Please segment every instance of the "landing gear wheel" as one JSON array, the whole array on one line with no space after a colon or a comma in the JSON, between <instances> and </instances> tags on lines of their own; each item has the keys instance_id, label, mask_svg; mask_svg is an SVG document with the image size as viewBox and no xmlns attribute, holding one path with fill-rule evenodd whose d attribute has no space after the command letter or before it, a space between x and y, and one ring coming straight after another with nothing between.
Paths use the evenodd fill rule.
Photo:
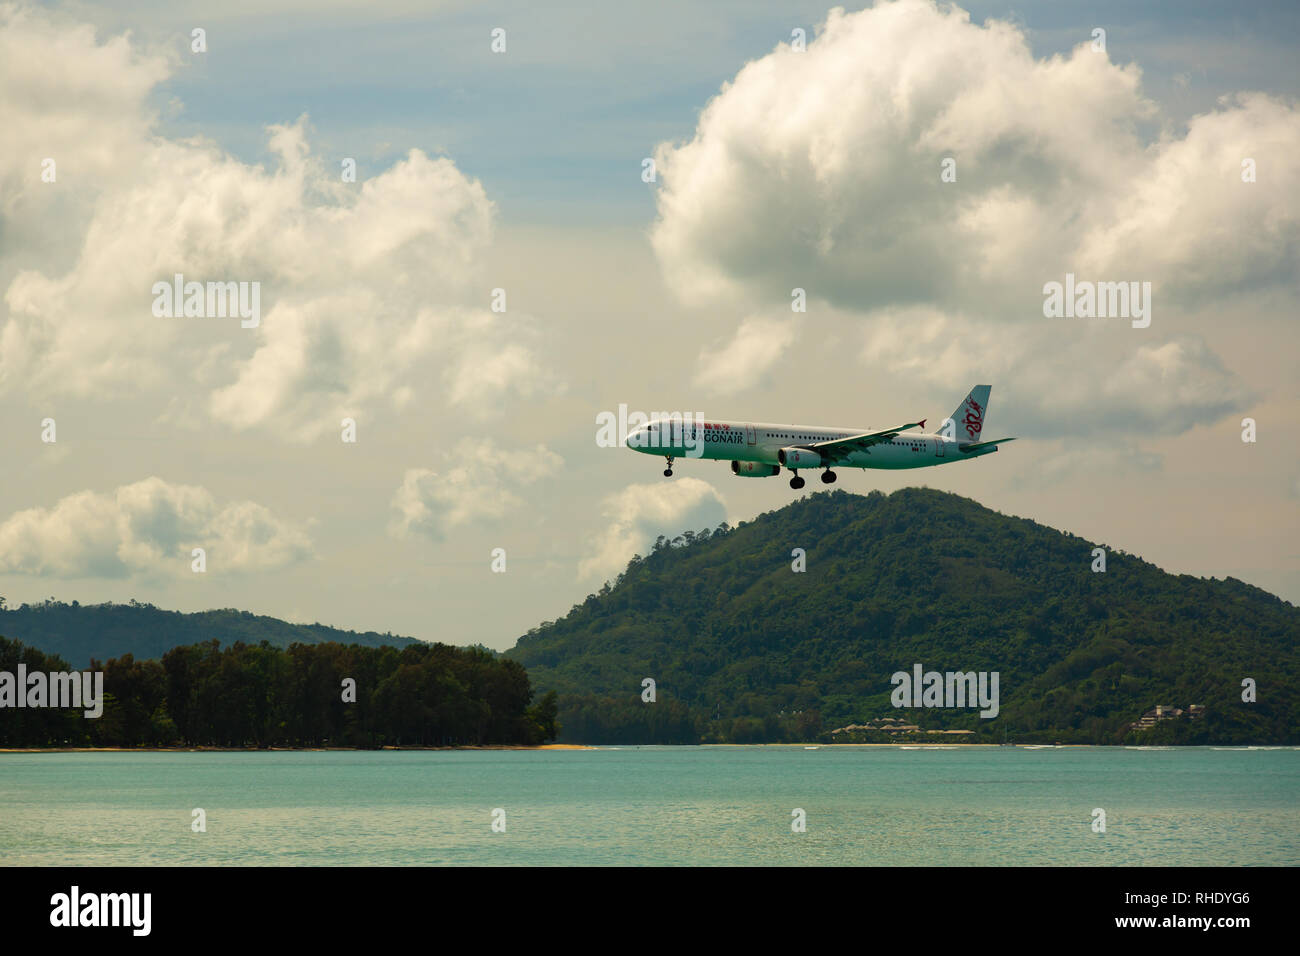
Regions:
<instances>
[{"instance_id":1,"label":"landing gear wheel","mask_svg":"<svg viewBox=\"0 0 1300 956\"><path fill-rule=\"evenodd\" d=\"M673 473L672 467L674 459L672 456L666 456L667 467L664 472L664 477L671 477Z\"/></svg>"},{"instance_id":2,"label":"landing gear wheel","mask_svg":"<svg viewBox=\"0 0 1300 956\"><path fill-rule=\"evenodd\" d=\"M805 480L797 475L796 475L790 479L790 488L797 490L803 488L805 484Z\"/></svg>"},{"instance_id":3,"label":"landing gear wheel","mask_svg":"<svg viewBox=\"0 0 1300 956\"><path fill-rule=\"evenodd\" d=\"M835 482L837 477L835 473L828 469L821 474L821 481L825 484L831 484Z\"/></svg>"}]
</instances>

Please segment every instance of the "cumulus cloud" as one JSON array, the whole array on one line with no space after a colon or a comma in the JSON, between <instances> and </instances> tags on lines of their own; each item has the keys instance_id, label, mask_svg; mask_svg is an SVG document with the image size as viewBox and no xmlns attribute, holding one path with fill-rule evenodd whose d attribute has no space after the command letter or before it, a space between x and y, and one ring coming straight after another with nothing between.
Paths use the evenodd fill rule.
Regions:
<instances>
[{"instance_id":1,"label":"cumulus cloud","mask_svg":"<svg viewBox=\"0 0 1300 956\"><path fill-rule=\"evenodd\" d=\"M1177 333L1156 341L1134 344L1123 330L1116 334L1086 324L1062 330L1065 319L1021 324L1009 336L1007 327L987 318L951 314L927 307L876 312L866 326L863 363L877 368L887 363L894 372L953 395L954 401L977 381L994 383L989 416L1001 436L999 422L1013 422L1019 434L1040 437L1095 437L1118 431L1153 434L1176 434L1216 420L1253 400L1249 388L1223 365L1199 335Z\"/></svg>"},{"instance_id":2,"label":"cumulus cloud","mask_svg":"<svg viewBox=\"0 0 1300 956\"><path fill-rule=\"evenodd\" d=\"M477 522L499 519L523 505L523 499L513 490L556 473L563 467L563 458L540 444L531 450L520 449L499 460L485 459L482 440L461 439L446 457L454 463L440 471L419 468L407 470L391 502L394 514L389 530L393 537L404 538L417 534L441 541L450 529Z\"/></svg>"},{"instance_id":3,"label":"cumulus cloud","mask_svg":"<svg viewBox=\"0 0 1300 956\"><path fill-rule=\"evenodd\" d=\"M490 411L501 395L512 394L522 399L529 399L546 392L560 392L565 387L540 364L537 353L534 349L517 341L507 341L511 333L504 328L484 328L495 323L479 315L475 321L469 321L462 327L472 341L466 343L459 362L446 373L447 394L450 402L479 417ZM525 333L531 335L532 329L524 329Z\"/></svg>"},{"instance_id":4,"label":"cumulus cloud","mask_svg":"<svg viewBox=\"0 0 1300 956\"><path fill-rule=\"evenodd\" d=\"M1146 152L1147 163L1114 201L1112 215L1085 231L1079 244L1081 270L1120 272L1155 280L1169 302L1192 303L1252 286L1282 282L1294 286L1300 257L1300 197L1293 185L1300 176L1300 114L1294 106L1260 93L1242 93L1221 98L1219 111L1193 117L1184 136L1168 134ZM1255 182L1243 182L1243 174L1254 176Z\"/></svg>"},{"instance_id":5,"label":"cumulus cloud","mask_svg":"<svg viewBox=\"0 0 1300 956\"><path fill-rule=\"evenodd\" d=\"M754 315L743 320L729 342L717 343L703 350L698 358L695 384L707 393L716 396L730 395L762 383L767 373L797 337L794 320Z\"/></svg>"},{"instance_id":6,"label":"cumulus cloud","mask_svg":"<svg viewBox=\"0 0 1300 956\"><path fill-rule=\"evenodd\" d=\"M545 379L527 315L491 315L480 263L491 239L495 211L481 184L460 172L451 160L412 150L392 167L358 183L343 183L337 167L312 156L306 119L268 127L271 168L244 163L203 138L171 140L158 134L145 102L171 71L168 57L137 51L124 36L100 43L88 28L55 25L49 14L8 7L0 15L0 51L22 50L16 62L0 57L0 121L6 120L6 156L0 159L0 183L14 186L0 212L7 249L42 239L57 224L79 237L67 266L36 262L8 277L0 313L0 392L94 397L155 387L191 395L197 413L237 429L264 427L301 441L337 428L340 417L402 406L440 376L450 383L448 404L498 410L503 398L536 394ZM241 328L237 318L157 318L152 311L154 284L180 274L188 281L258 281L262 315L258 328ZM28 60L73 74L32 97L33 81L8 82ZM57 153L58 182L41 183L35 154ZM194 410L171 410L176 420L194 420ZM77 97L79 84L99 91L95 96ZM86 157L86 142L108 147Z\"/></svg>"},{"instance_id":7,"label":"cumulus cloud","mask_svg":"<svg viewBox=\"0 0 1300 956\"><path fill-rule=\"evenodd\" d=\"M656 149L661 186L652 242L670 284L687 301L787 299L792 286L845 308L986 300L993 310L1041 303L1041 284L1068 271L1100 271L1103 278L1151 280L1160 289L1201 275L1200 295L1245 281L1293 281L1300 224L1300 195L1291 186L1300 174L1300 127L1294 107L1258 93L1223 101L1218 112L1193 118L1184 135L1169 130L1151 144L1139 132L1160 114L1141 93L1139 67L1118 65L1083 42L1068 55L1036 59L1019 27L995 21L974 26L965 11L924 0L901 0L851 14L835 8L805 53L783 46L744 67L705 108L691 140ZM1242 158L1253 157L1272 182L1242 183ZM941 161L955 159L957 182L941 182Z\"/></svg>"},{"instance_id":8,"label":"cumulus cloud","mask_svg":"<svg viewBox=\"0 0 1300 956\"><path fill-rule=\"evenodd\" d=\"M65 497L49 508L38 507L16 512L0 525L0 572L67 577L123 577L138 573L180 577L191 574L192 548L205 549L208 573L243 573L278 569L302 560L310 553L311 543L304 529L277 517L265 507L249 500L220 503L203 487L171 484L155 476L105 493L83 491Z\"/></svg>"},{"instance_id":9,"label":"cumulus cloud","mask_svg":"<svg viewBox=\"0 0 1300 956\"><path fill-rule=\"evenodd\" d=\"M869 367L910 373L954 391L987 380L1023 411L1026 428L1175 433L1222 415L1250 392L1198 336L1178 329L1179 312L1246 289L1295 287L1300 255L1300 118L1294 105L1256 92L1224 98L1216 109L1175 130L1143 94L1139 67L1116 64L1085 41L1068 54L1036 59L1020 27L995 21L975 26L965 11L926 0L899 0L851 14L836 7L803 53L783 44L741 70L703 110L692 137L655 150L661 184L652 241L666 281L688 303L768 309L805 287L812 316L858 320L865 330ZM1152 327L1116 335L1088 321L1044 318L1044 285L1070 272L1082 281L1150 281ZM795 340L745 323L729 349L762 372ZM955 160L956 181L940 179L945 159ZM1245 159L1254 162L1257 182L1242 182ZM702 368L701 379L729 388Z\"/></svg>"},{"instance_id":10,"label":"cumulus cloud","mask_svg":"<svg viewBox=\"0 0 1300 956\"><path fill-rule=\"evenodd\" d=\"M5 149L0 151L0 216L10 217L21 211L31 215L55 200L58 191L40 180L44 159L55 159L56 182L95 192L129 170L147 148L152 117L146 106L147 95L170 74L174 62L166 53L136 48L124 35L99 44L90 25L54 21L47 13L14 4L0 4L0 127L5 130Z\"/></svg>"},{"instance_id":11,"label":"cumulus cloud","mask_svg":"<svg viewBox=\"0 0 1300 956\"><path fill-rule=\"evenodd\" d=\"M660 483L634 484L604 499L601 511L606 520L606 527L594 543L592 553L579 563L578 575L580 579L611 578L621 572L634 554L645 551L659 535L675 536L685 530L717 527L725 518L725 503L716 490L705 481L693 478L679 478Z\"/></svg>"},{"instance_id":12,"label":"cumulus cloud","mask_svg":"<svg viewBox=\"0 0 1300 956\"><path fill-rule=\"evenodd\" d=\"M1036 455L1020 464L1007 478L1010 488L1034 491L1043 488L1067 484L1083 476L1127 474L1148 474L1159 470L1163 463L1163 456L1146 450L1136 443L1121 440L1104 442L1068 442L1050 455Z\"/></svg>"}]
</instances>

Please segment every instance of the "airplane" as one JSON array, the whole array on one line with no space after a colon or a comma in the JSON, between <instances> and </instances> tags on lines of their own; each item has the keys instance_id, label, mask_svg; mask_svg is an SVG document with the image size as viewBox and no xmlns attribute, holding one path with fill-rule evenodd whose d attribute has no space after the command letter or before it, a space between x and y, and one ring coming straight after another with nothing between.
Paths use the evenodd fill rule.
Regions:
<instances>
[{"instance_id":1,"label":"airplane","mask_svg":"<svg viewBox=\"0 0 1300 956\"><path fill-rule=\"evenodd\" d=\"M964 461L998 451L998 446L1015 438L980 441L991 385L976 385L937 433L909 432L913 429L924 429L925 420L877 430L692 419L688 417L657 418L628 432L627 446L638 452L666 457L665 477L672 477L674 460L680 456L731 461L731 471L739 477L771 477L779 474L783 466L792 473L790 488L803 489L806 480L797 473L801 470L823 469L820 480L827 485L836 482L834 467L908 469Z\"/></svg>"}]
</instances>

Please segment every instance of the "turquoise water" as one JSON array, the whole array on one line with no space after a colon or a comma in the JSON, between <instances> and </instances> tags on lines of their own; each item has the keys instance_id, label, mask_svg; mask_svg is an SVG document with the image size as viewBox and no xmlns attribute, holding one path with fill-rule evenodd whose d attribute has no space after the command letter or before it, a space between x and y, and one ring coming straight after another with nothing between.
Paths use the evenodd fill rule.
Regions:
<instances>
[{"instance_id":1,"label":"turquoise water","mask_svg":"<svg viewBox=\"0 0 1300 956\"><path fill-rule=\"evenodd\" d=\"M569 751L0 754L0 863L47 865L427 865L431 864L974 865L1215 865L1300 863L1300 750L943 748L646 747ZM191 810L206 810L207 833L191 832ZM792 809L806 810L807 832L791 832ZM1106 811L1106 833L1092 832L1093 808ZM493 808L505 810L505 833L491 831Z\"/></svg>"}]
</instances>

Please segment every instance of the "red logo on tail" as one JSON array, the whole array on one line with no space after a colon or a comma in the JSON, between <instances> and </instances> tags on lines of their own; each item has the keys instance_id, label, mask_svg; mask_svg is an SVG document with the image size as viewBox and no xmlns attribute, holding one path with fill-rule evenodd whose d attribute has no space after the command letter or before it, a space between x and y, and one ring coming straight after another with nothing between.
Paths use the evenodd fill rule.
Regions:
<instances>
[{"instance_id":1,"label":"red logo on tail","mask_svg":"<svg viewBox=\"0 0 1300 956\"><path fill-rule=\"evenodd\" d=\"M968 397L966 415L963 421L969 436L973 439L977 438L982 430L982 421L984 410L973 398Z\"/></svg>"}]
</instances>

